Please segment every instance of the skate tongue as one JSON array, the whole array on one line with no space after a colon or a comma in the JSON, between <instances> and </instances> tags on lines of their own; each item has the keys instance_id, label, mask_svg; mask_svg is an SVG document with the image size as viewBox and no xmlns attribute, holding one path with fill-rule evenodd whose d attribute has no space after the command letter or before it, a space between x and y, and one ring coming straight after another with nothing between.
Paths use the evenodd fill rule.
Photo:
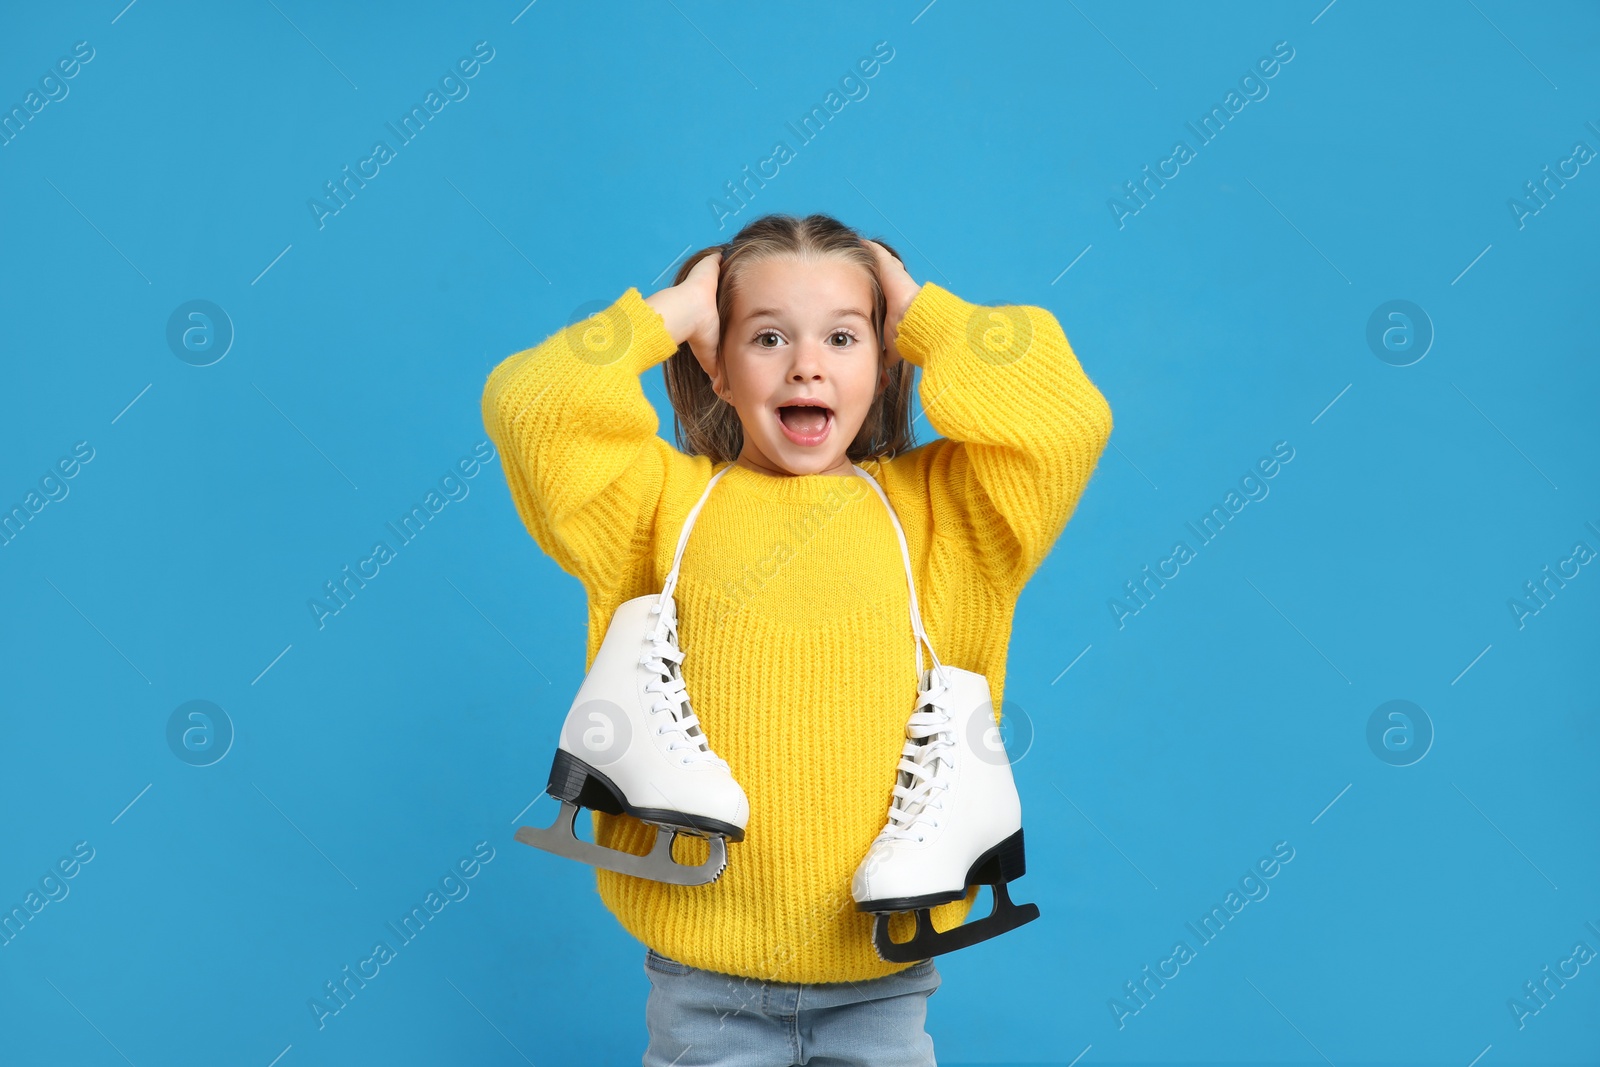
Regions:
<instances>
[{"instance_id":1,"label":"skate tongue","mask_svg":"<svg viewBox=\"0 0 1600 1067\"><path fill-rule=\"evenodd\" d=\"M949 767L949 763L943 757L942 752L930 753L925 750L915 757L916 762L928 769L929 777L934 778L944 774ZM930 792L921 799L909 804L906 808L907 815L914 817L920 816L925 809L929 800L934 794Z\"/></svg>"},{"instance_id":2,"label":"skate tongue","mask_svg":"<svg viewBox=\"0 0 1600 1067\"><path fill-rule=\"evenodd\" d=\"M927 772L915 785L927 790L930 779L936 779L947 774L952 764L950 760L951 723L947 711L940 702L944 689L933 668L927 668L923 674L916 714L912 715L916 733L921 733L925 729L932 730L920 738L912 760ZM942 787L925 791L922 798L906 804L905 813L913 824L918 820L935 792L942 792ZM937 686L939 696L933 695ZM909 771L905 777L912 777Z\"/></svg>"}]
</instances>

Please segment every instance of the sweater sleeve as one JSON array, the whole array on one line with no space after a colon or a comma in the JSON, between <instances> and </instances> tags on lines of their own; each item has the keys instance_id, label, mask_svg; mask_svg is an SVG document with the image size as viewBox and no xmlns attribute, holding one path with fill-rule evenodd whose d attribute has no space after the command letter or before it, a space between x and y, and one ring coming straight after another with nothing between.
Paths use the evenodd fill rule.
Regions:
<instances>
[{"instance_id":1,"label":"sweater sleeve","mask_svg":"<svg viewBox=\"0 0 1600 1067\"><path fill-rule=\"evenodd\" d=\"M921 368L920 398L929 422L944 436L890 460L890 467L910 468L909 477L927 496L935 532L969 540L978 567L995 588L1014 599L1045 558L1070 517L1113 430L1110 406L1081 368L1056 318L1047 309L1025 305L989 307L971 304L931 282L925 282L902 319L895 344L905 360Z\"/></svg>"},{"instance_id":2,"label":"sweater sleeve","mask_svg":"<svg viewBox=\"0 0 1600 1067\"><path fill-rule=\"evenodd\" d=\"M678 350L658 312L631 287L613 305L587 319L570 325L533 347L507 357L489 374L481 401L485 429L498 448L517 512L540 547L590 592L608 589L627 574L636 556L649 547L654 514L670 465L691 460L657 436L658 417L641 389L640 375Z\"/></svg>"}]
</instances>

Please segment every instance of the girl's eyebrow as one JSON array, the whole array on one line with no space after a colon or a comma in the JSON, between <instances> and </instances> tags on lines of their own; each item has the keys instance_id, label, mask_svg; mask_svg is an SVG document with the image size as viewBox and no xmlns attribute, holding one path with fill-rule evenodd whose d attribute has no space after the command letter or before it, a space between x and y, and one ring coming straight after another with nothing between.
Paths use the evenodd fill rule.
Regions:
<instances>
[{"instance_id":1,"label":"girl's eyebrow","mask_svg":"<svg viewBox=\"0 0 1600 1067\"><path fill-rule=\"evenodd\" d=\"M836 319L840 318L857 317L869 322L871 321L870 317L858 309L837 309L831 313L831 317ZM748 313L748 318L753 319L764 317L780 318L782 314L778 309L768 308L754 309Z\"/></svg>"}]
</instances>

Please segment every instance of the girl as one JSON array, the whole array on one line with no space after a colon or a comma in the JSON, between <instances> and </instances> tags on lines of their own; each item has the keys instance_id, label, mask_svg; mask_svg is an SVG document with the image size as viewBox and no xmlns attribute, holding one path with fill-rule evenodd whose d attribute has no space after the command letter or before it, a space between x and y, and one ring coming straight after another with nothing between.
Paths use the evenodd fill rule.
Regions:
<instances>
[{"instance_id":1,"label":"girl","mask_svg":"<svg viewBox=\"0 0 1600 1067\"><path fill-rule=\"evenodd\" d=\"M976 306L931 282L914 283L895 251L823 215L755 219L728 243L692 254L670 285L647 298L631 287L609 308L500 363L489 376L481 405L520 516L540 547L585 586L590 666L618 604L663 587L686 518L714 474L731 466L706 498L684 550L676 593L683 676L703 733L750 798L746 838L729 846L727 868L715 883L685 887L596 869L598 895L626 929L647 946L647 1065L802 1063L932 1064L932 1040L924 1031L926 1000L941 982L933 962L886 964L872 947L873 917L854 908L851 877L886 821L917 684L905 570L891 517L851 465L863 466L884 491L905 532L924 629L943 662L986 674L999 711L1014 603L1070 517L1113 428L1108 404L1084 373L1053 314L1036 306ZM595 843L640 855L649 850L654 826L593 811ZM664 442L638 376L662 362L679 448ZM921 368L922 409L942 437L913 448L910 364ZM932 910L938 930L961 924L978 892ZM673 859L703 862L705 840L680 836ZM895 914L894 939L906 939L911 915Z\"/></svg>"}]
</instances>

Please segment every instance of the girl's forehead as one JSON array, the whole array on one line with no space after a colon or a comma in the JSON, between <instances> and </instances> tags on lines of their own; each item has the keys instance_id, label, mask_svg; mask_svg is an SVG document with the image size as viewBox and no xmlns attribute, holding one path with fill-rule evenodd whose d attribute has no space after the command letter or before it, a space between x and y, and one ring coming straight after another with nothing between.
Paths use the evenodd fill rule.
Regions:
<instances>
[{"instance_id":1,"label":"girl's forehead","mask_svg":"<svg viewBox=\"0 0 1600 1067\"><path fill-rule=\"evenodd\" d=\"M792 255L764 259L743 266L733 296L733 317L750 318L760 315L830 316L839 311L854 310L870 318L873 307L872 278L862 265L840 256L827 256L802 259Z\"/></svg>"}]
</instances>

